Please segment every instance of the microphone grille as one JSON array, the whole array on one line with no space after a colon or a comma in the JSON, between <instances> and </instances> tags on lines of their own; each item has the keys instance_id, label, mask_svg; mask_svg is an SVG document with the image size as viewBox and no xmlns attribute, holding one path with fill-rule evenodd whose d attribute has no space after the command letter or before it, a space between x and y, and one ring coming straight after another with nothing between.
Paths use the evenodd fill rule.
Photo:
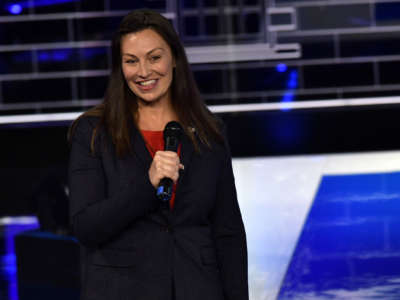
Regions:
<instances>
[{"instance_id":1,"label":"microphone grille","mask_svg":"<svg viewBox=\"0 0 400 300\"><path fill-rule=\"evenodd\" d=\"M168 123L167 124L164 130L164 137L168 136L169 137L174 137L180 140L183 130L181 125L177 122L176 121L172 121Z\"/></svg>"}]
</instances>

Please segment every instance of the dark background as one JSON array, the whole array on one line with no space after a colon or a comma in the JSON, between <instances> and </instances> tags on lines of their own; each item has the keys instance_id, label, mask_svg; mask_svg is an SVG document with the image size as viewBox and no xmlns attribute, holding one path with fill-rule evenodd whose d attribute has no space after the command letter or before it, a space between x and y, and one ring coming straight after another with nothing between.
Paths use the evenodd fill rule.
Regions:
<instances>
[{"instance_id":1,"label":"dark background","mask_svg":"<svg viewBox=\"0 0 400 300\"><path fill-rule=\"evenodd\" d=\"M233 157L271 156L288 155L396 150L400 149L400 140L398 136L400 128L399 124L400 105L383 105L346 108L280 111L267 111L232 113L219 114L227 126L229 140ZM69 150L67 139L67 134L70 122L56 122L50 123L15 125L4 125L0 127L0 140L5 141L0 149L0 156L2 160L2 165L0 173L2 201L0 201L0 209L1 215L24 215L34 213L37 209L37 195L41 193L54 193L55 198L61 191L53 191L54 187L58 185L63 186L67 183L66 179Z\"/></svg>"}]
</instances>

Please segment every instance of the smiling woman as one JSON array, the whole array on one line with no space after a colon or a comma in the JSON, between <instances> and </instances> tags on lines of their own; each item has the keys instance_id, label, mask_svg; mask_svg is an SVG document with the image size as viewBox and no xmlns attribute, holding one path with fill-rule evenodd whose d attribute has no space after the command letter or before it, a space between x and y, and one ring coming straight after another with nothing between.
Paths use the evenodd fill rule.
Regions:
<instances>
[{"instance_id":1,"label":"smiling woman","mask_svg":"<svg viewBox=\"0 0 400 300\"><path fill-rule=\"evenodd\" d=\"M170 93L169 88L171 84L173 76L174 60L169 46L154 30L148 29L139 32L129 34L123 37L121 47L123 62L122 67L125 79L129 87L138 97L139 105L148 105L148 102L161 101L170 102Z\"/></svg>"},{"instance_id":2,"label":"smiling woman","mask_svg":"<svg viewBox=\"0 0 400 300\"><path fill-rule=\"evenodd\" d=\"M222 126L207 108L199 95L184 49L171 23L160 14L147 10L138 10L126 15L112 41L112 70L103 103L79 116L70 129L71 154L69 171L71 222L74 233L83 248L83 282L81 300L123 300L127 299L166 300L248 300L246 236L237 199L229 148ZM164 150L163 130L170 121L179 122L184 130L176 152ZM162 204L155 192L164 178L174 183L170 201Z\"/></svg>"}]
</instances>

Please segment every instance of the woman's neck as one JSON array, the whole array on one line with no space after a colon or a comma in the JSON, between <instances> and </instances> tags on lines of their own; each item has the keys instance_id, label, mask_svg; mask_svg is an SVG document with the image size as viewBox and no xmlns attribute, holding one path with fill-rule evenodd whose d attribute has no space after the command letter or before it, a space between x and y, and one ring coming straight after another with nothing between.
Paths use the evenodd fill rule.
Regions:
<instances>
[{"instance_id":1,"label":"woman's neck","mask_svg":"<svg viewBox=\"0 0 400 300\"><path fill-rule=\"evenodd\" d=\"M145 104L141 103L138 108L137 122L139 129L143 130L160 131L164 130L166 124L169 122L174 120L177 121L177 117L170 104L171 103L155 103Z\"/></svg>"}]
</instances>

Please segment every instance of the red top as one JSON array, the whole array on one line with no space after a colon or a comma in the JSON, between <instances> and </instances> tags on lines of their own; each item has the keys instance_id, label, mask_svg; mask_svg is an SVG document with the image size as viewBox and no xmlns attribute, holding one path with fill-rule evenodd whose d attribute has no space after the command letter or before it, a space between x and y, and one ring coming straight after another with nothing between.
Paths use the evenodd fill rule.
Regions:
<instances>
[{"instance_id":1,"label":"red top","mask_svg":"<svg viewBox=\"0 0 400 300\"><path fill-rule=\"evenodd\" d=\"M142 135L144 138L146 146L149 152L154 159L155 152L159 151L164 151L164 144L163 131L157 131L141 130ZM174 184L173 189L172 195L170 201L170 208L172 209L174 205L176 190L176 184ZM178 155L180 155L180 149L181 147L179 145L178 151Z\"/></svg>"}]
</instances>

